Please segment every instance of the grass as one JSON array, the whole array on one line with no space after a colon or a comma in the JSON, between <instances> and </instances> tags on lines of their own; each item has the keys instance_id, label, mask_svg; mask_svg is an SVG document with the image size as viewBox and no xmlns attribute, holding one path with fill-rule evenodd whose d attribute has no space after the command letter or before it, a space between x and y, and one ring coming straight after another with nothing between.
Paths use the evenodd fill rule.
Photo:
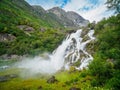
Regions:
<instances>
[{"instance_id":1,"label":"grass","mask_svg":"<svg viewBox=\"0 0 120 90\"><path fill-rule=\"evenodd\" d=\"M42 90L68 90L72 87L76 87L81 89L82 90L105 90L105 89L98 87L91 87L90 83L90 79L91 77L87 75L86 76L82 75L82 72L78 71L73 72L67 71L62 71L55 74L54 73L55 78L59 81L58 82L52 83L47 83L47 81L51 76L52 75L43 76L45 75L38 74L32 77L27 78L23 78L20 76L21 70L10 68L12 69L8 69L4 71L0 72L0 76L12 74L17 74L19 77L11 79L8 81L4 82L0 82L0 90L40 90L38 89L42 88Z\"/></svg>"}]
</instances>

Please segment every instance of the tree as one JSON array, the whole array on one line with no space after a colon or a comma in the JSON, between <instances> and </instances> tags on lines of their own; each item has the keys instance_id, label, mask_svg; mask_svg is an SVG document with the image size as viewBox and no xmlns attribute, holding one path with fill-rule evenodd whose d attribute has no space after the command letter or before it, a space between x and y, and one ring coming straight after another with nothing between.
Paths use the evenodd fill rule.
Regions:
<instances>
[{"instance_id":1,"label":"tree","mask_svg":"<svg viewBox=\"0 0 120 90\"><path fill-rule=\"evenodd\" d=\"M120 0L107 0L106 5L107 3L107 7L111 10L115 10L116 13L120 13Z\"/></svg>"}]
</instances>

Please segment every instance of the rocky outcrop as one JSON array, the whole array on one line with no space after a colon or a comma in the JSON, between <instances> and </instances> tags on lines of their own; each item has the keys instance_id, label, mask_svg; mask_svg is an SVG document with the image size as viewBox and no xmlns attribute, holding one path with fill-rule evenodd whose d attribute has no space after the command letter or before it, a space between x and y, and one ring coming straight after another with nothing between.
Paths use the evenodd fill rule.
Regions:
<instances>
[{"instance_id":1,"label":"rocky outcrop","mask_svg":"<svg viewBox=\"0 0 120 90\"><path fill-rule=\"evenodd\" d=\"M81 16L77 13L72 11L68 11L67 14L66 14L68 19L72 20L73 23L77 26L77 25L80 26L87 26L89 22L90 21L86 20Z\"/></svg>"},{"instance_id":2,"label":"rocky outcrop","mask_svg":"<svg viewBox=\"0 0 120 90\"><path fill-rule=\"evenodd\" d=\"M4 33L0 33L0 42L4 42L9 41L9 42L14 40L16 37L10 34Z\"/></svg>"},{"instance_id":3,"label":"rocky outcrop","mask_svg":"<svg viewBox=\"0 0 120 90\"><path fill-rule=\"evenodd\" d=\"M65 27L74 27L75 26L73 22L69 19L68 20L67 15L66 11L65 11L62 9L58 7L55 7L47 11L50 12L56 15L57 16L64 26Z\"/></svg>"},{"instance_id":4,"label":"rocky outcrop","mask_svg":"<svg viewBox=\"0 0 120 90\"><path fill-rule=\"evenodd\" d=\"M24 30L26 32L33 32L35 29L32 27L25 25L18 25L20 26L16 26L21 30Z\"/></svg>"}]
</instances>

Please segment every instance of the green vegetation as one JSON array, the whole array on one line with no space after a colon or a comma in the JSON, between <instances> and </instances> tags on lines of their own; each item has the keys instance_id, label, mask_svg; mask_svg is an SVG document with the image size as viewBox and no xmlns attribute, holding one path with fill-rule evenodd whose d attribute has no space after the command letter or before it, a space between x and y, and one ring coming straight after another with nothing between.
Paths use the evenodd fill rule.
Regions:
<instances>
[{"instance_id":1,"label":"green vegetation","mask_svg":"<svg viewBox=\"0 0 120 90\"><path fill-rule=\"evenodd\" d=\"M115 10L117 12L115 13L120 13L120 0L107 0L106 5L107 3L107 7L111 10Z\"/></svg>"},{"instance_id":2,"label":"green vegetation","mask_svg":"<svg viewBox=\"0 0 120 90\"><path fill-rule=\"evenodd\" d=\"M0 89L3 90L14 90L12 89L17 90L39 90L39 88L42 88L42 90L68 90L72 87L75 87L80 89L81 90L102 90L105 88L97 87L92 87L90 83L90 82L92 78L91 76L87 75L87 74L86 70L82 71L82 73L78 71L76 71L70 70L72 71L67 71L59 72L55 74L55 78L59 81L58 82L52 83L47 83L47 80L52 76L47 75L46 77L45 75L43 76L40 74L36 76L32 77L25 78L21 78L20 76L7 81L8 82L0 82ZM1 73L0 74L1 75L3 75L14 74L12 73L16 74L20 73L20 70L10 69L5 71Z\"/></svg>"},{"instance_id":3,"label":"green vegetation","mask_svg":"<svg viewBox=\"0 0 120 90\"><path fill-rule=\"evenodd\" d=\"M110 4L112 9L116 9L116 10L118 14L107 19L104 19L99 22L95 25L94 23L89 25L90 28L94 28L97 41L95 42L94 49L95 54L94 55L94 59L90 64L87 69L80 71L75 70L72 66L69 71L61 71L55 74L55 78L59 81L51 84L47 83L47 79L52 76L43 76L40 74L34 77L26 78L21 78L19 75L17 78L13 78L9 80L4 82L0 82L0 90L37 90L41 88L43 89L41 90L68 90L72 87L76 87L81 89L82 90L119 90L120 88L120 27L119 0L108 0L107 4ZM13 40L9 41L10 40L4 41L0 40L0 55L7 54L14 54L21 55L28 54L35 55L40 53L41 52L49 51L50 52L56 48L61 42L61 41L64 37L66 31L60 31L63 27L59 22L58 24L55 20L51 20L50 17L47 17L47 20L45 18L39 17L39 14L35 13L34 9L29 5L22 0L0 0L0 35L5 35L3 34L11 35L15 37ZM8 69L4 71L0 71L0 76L8 75L11 74L15 74L20 75L21 70L17 70L13 68L12 69ZM27 27L33 27L32 31L19 30L21 29L17 27L21 25L25 25ZM7 63L11 65L14 61L10 61L8 62L4 61L0 61L0 66L1 66ZM118 2L117 5L113 3L117 2ZM50 13L51 17L53 16ZM45 15L47 16L47 14L43 14ZM75 63L76 65L79 63Z\"/></svg>"},{"instance_id":4,"label":"green vegetation","mask_svg":"<svg viewBox=\"0 0 120 90\"><path fill-rule=\"evenodd\" d=\"M5 54L15 54L19 55L30 54L36 54L39 52L49 51L50 52L55 49L64 37L64 31L60 31L59 28L61 27L62 29L62 26L54 20L50 20L50 19L51 18L46 16L46 19L39 16L41 15L37 14L37 10L36 12L35 9L23 0L10 0L12 1L6 0L1 0L0 3L0 35L2 34L5 36L4 34L11 35L15 37L16 38L11 41L0 41L0 55ZM28 31L25 31L25 29L21 30L17 27L21 27L24 26L28 27ZM29 28L33 28L32 29L30 32Z\"/></svg>"},{"instance_id":5,"label":"green vegetation","mask_svg":"<svg viewBox=\"0 0 120 90\"><path fill-rule=\"evenodd\" d=\"M108 19L104 19L97 24L95 28L96 33L98 40L96 44L97 44L95 48L96 55L95 53L94 58L94 59L92 63L89 65L89 69L91 76L94 76L94 78L91 82L91 85L96 86L100 86L112 89L113 90L119 90L120 86L120 66L119 68L120 62L120 14L116 15L118 16L113 16Z\"/></svg>"}]
</instances>

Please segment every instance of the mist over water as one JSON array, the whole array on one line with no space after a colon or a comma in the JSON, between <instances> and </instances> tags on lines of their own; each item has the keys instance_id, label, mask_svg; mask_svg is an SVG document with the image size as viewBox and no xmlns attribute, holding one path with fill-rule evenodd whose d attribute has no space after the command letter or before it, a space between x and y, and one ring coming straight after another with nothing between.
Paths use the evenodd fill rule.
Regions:
<instances>
[{"instance_id":1,"label":"mist over water","mask_svg":"<svg viewBox=\"0 0 120 90\"><path fill-rule=\"evenodd\" d=\"M77 62L81 62L80 63L79 67L74 66L76 67L75 68L80 70L81 69L82 69L88 65L89 63L93 58L86 50L86 45L91 42L91 41L95 39L93 36L94 32L94 30L90 30L87 35L89 38L89 40L83 41L83 38L81 36L82 30L80 29L81 30L77 30L74 34L73 32L70 36L69 34L65 40L64 39L61 45L59 45L57 49L51 54L47 54L43 55L46 57L38 56L37 56L33 58L27 58L15 64L15 65L17 68L21 68L26 71L34 74L40 73L43 74L53 74L62 69L64 69L68 70L71 65Z\"/></svg>"}]
</instances>

